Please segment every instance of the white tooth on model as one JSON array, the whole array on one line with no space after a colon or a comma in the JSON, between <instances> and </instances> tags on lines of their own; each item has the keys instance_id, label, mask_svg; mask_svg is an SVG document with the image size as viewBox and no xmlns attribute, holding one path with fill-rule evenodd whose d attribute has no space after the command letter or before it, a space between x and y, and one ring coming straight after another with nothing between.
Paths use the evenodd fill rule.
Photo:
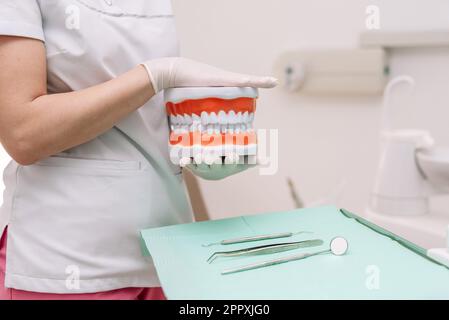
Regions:
<instances>
[{"instance_id":1,"label":"white tooth on model","mask_svg":"<svg viewBox=\"0 0 449 320\"><path fill-rule=\"evenodd\" d=\"M208 124L209 118L207 112L203 111L201 114L201 122L203 126L206 126Z\"/></svg>"},{"instance_id":2,"label":"white tooth on model","mask_svg":"<svg viewBox=\"0 0 449 320\"><path fill-rule=\"evenodd\" d=\"M242 112L238 112L236 116L236 127L235 132L238 134L242 132L242 127L243 117Z\"/></svg>"},{"instance_id":3,"label":"white tooth on model","mask_svg":"<svg viewBox=\"0 0 449 320\"><path fill-rule=\"evenodd\" d=\"M217 159L217 155L216 155L213 153L207 153L209 154L205 154L203 159L205 164L210 165L214 164Z\"/></svg>"},{"instance_id":4,"label":"white tooth on model","mask_svg":"<svg viewBox=\"0 0 449 320\"><path fill-rule=\"evenodd\" d=\"M239 156L237 154L233 153L226 155L225 160L225 164L234 164L238 163L239 159Z\"/></svg>"},{"instance_id":5,"label":"white tooth on model","mask_svg":"<svg viewBox=\"0 0 449 320\"><path fill-rule=\"evenodd\" d=\"M244 158L242 157L241 157L237 154L235 154L235 158L234 161L235 159L235 164L241 164L241 163L240 161Z\"/></svg>"},{"instance_id":6,"label":"white tooth on model","mask_svg":"<svg viewBox=\"0 0 449 320\"><path fill-rule=\"evenodd\" d=\"M207 131L208 134L231 133L238 133L250 131L253 131L254 113L246 111L237 113L232 109L227 115L225 111L222 110L217 113L213 112L209 114L205 111L201 112L201 116L194 114L190 115L186 114L182 115L170 115L170 123L172 131L179 133L184 132Z\"/></svg>"},{"instance_id":7,"label":"white tooth on model","mask_svg":"<svg viewBox=\"0 0 449 320\"><path fill-rule=\"evenodd\" d=\"M211 161L209 158L209 157L208 153L204 153L203 151L202 158L202 163L208 164L205 162L207 161Z\"/></svg>"},{"instance_id":8,"label":"white tooth on model","mask_svg":"<svg viewBox=\"0 0 449 320\"><path fill-rule=\"evenodd\" d=\"M241 124L243 121L243 117L242 112L238 112L237 117L236 123L239 124Z\"/></svg>"},{"instance_id":9,"label":"white tooth on model","mask_svg":"<svg viewBox=\"0 0 449 320\"><path fill-rule=\"evenodd\" d=\"M183 131L183 127L184 119L182 115L178 115L177 118L178 123L177 128L178 128L178 132L182 132Z\"/></svg>"},{"instance_id":10,"label":"white tooth on model","mask_svg":"<svg viewBox=\"0 0 449 320\"><path fill-rule=\"evenodd\" d=\"M223 110L218 113L218 115L219 123L223 125L227 125L228 123L228 118L225 112Z\"/></svg>"},{"instance_id":11,"label":"white tooth on model","mask_svg":"<svg viewBox=\"0 0 449 320\"><path fill-rule=\"evenodd\" d=\"M244 132L248 132L250 128L249 121L249 113L247 112L246 111L243 115L243 122L242 129Z\"/></svg>"},{"instance_id":12,"label":"white tooth on model","mask_svg":"<svg viewBox=\"0 0 449 320\"><path fill-rule=\"evenodd\" d=\"M240 133L243 132L242 123L243 125L243 116L242 112L238 112L237 117L237 126L236 133Z\"/></svg>"},{"instance_id":13,"label":"white tooth on model","mask_svg":"<svg viewBox=\"0 0 449 320\"><path fill-rule=\"evenodd\" d=\"M190 164L191 164L192 160L190 157L185 157L181 158L179 163L180 167L184 168L185 167Z\"/></svg>"},{"instance_id":14,"label":"white tooth on model","mask_svg":"<svg viewBox=\"0 0 449 320\"><path fill-rule=\"evenodd\" d=\"M182 122L182 132L184 133L189 131L190 124L189 123L189 118L191 117L186 114L183 114L185 115L181 118L183 119Z\"/></svg>"},{"instance_id":15,"label":"white tooth on model","mask_svg":"<svg viewBox=\"0 0 449 320\"><path fill-rule=\"evenodd\" d=\"M190 132L194 132L197 131L198 125L198 123L201 123L201 118L196 115L197 114L192 114L190 117L191 120L189 130L190 128Z\"/></svg>"},{"instance_id":16,"label":"white tooth on model","mask_svg":"<svg viewBox=\"0 0 449 320\"><path fill-rule=\"evenodd\" d=\"M231 157L227 156L225 158L224 164L228 165L233 164L232 159Z\"/></svg>"},{"instance_id":17,"label":"white tooth on model","mask_svg":"<svg viewBox=\"0 0 449 320\"><path fill-rule=\"evenodd\" d=\"M222 133L226 133L227 130L226 130L228 122L228 118L225 112L223 110L218 113L218 119L220 126L220 130Z\"/></svg>"},{"instance_id":18,"label":"white tooth on model","mask_svg":"<svg viewBox=\"0 0 449 320\"><path fill-rule=\"evenodd\" d=\"M193 123L201 123L201 117L195 114L192 114L192 119Z\"/></svg>"},{"instance_id":19,"label":"white tooth on model","mask_svg":"<svg viewBox=\"0 0 449 320\"><path fill-rule=\"evenodd\" d=\"M234 111L232 110L231 110L228 115L228 123L232 125L232 124L236 124L236 115Z\"/></svg>"},{"instance_id":20,"label":"white tooth on model","mask_svg":"<svg viewBox=\"0 0 449 320\"><path fill-rule=\"evenodd\" d=\"M215 112L211 112L213 113L210 113L209 118L209 123L212 124L217 124L219 120L217 114Z\"/></svg>"},{"instance_id":21,"label":"white tooth on model","mask_svg":"<svg viewBox=\"0 0 449 320\"><path fill-rule=\"evenodd\" d=\"M247 111L243 113L243 118L242 116L243 121L241 121L245 124L247 124L249 121L249 115L248 111Z\"/></svg>"},{"instance_id":22,"label":"white tooth on model","mask_svg":"<svg viewBox=\"0 0 449 320\"><path fill-rule=\"evenodd\" d=\"M198 165L202 164L202 155L200 151L199 153L195 154L194 157L194 162Z\"/></svg>"},{"instance_id":23,"label":"white tooth on model","mask_svg":"<svg viewBox=\"0 0 449 320\"><path fill-rule=\"evenodd\" d=\"M177 125L182 125L184 121L184 120L183 116L179 115L177 115Z\"/></svg>"},{"instance_id":24,"label":"white tooth on model","mask_svg":"<svg viewBox=\"0 0 449 320\"><path fill-rule=\"evenodd\" d=\"M191 116L187 114L184 115L185 122L186 124L191 125L193 122L193 120Z\"/></svg>"}]
</instances>

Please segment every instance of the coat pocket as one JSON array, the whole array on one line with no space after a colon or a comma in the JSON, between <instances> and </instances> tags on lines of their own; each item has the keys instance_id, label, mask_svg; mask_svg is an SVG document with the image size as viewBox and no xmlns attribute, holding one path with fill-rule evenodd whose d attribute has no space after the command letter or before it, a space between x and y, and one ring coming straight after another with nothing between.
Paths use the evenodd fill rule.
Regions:
<instances>
[{"instance_id":1,"label":"coat pocket","mask_svg":"<svg viewBox=\"0 0 449 320\"><path fill-rule=\"evenodd\" d=\"M10 225L11 244L8 249L11 253L9 264L10 272L31 277L50 279L65 279L66 267L75 265L79 267L81 279L122 277L144 269L147 263L141 256L139 240L139 231L144 228L166 224L169 208L167 201L153 201L160 191L156 188L154 183L157 176L150 171L140 169L140 162L134 161L92 160L57 157L51 157L32 166L19 168L17 185Z\"/></svg>"},{"instance_id":2,"label":"coat pocket","mask_svg":"<svg viewBox=\"0 0 449 320\"><path fill-rule=\"evenodd\" d=\"M99 170L135 171L141 169L141 162L137 161L130 161L108 160L87 159L79 158L73 158L61 156L54 156L40 161L35 165L40 166L68 168L86 170L86 169Z\"/></svg>"}]
</instances>

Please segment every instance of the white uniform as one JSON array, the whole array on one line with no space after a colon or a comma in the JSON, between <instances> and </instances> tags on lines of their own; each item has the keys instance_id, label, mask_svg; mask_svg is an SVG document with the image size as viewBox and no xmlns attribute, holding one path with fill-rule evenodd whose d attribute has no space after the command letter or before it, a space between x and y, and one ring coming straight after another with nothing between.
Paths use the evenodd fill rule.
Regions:
<instances>
[{"instance_id":1,"label":"white uniform","mask_svg":"<svg viewBox=\"0 0 449 320\"><path fill-rule=\"evenodd\" d=\"M168 152L168 125L161 94L122 121L113 129L90 142L25 168L11 161L4 174L5 187L4 203L0 213L0 233L8 224L8 240L5 286L28 291L56 293L89 293L127 287L153 287L159 285L151 260L142 256L139 235L141 229L193 221L179 167L170 164ZM29 37L46 41L48 69L48 90L50 94L82 89L111 79L150 59L178 55L178 48L170 0L0 0L0 34Z\"/></svg>"}]
</instances>

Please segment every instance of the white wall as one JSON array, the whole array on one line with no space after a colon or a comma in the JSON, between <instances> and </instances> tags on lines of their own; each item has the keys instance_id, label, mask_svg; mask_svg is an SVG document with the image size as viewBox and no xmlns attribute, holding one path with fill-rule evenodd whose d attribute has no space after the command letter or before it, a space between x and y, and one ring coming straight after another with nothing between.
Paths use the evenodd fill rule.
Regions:
<instances>
[{"instance_id":1,"label":"white wall","mask_svg":"<svg viewBox=\"0 0 449 320\"><path fill-rule=\"evenodd\" d=\"M378 159L378 143L377 136L380 112L380 98L325 98L321 97L309 98L288 94L281 89L262 92L256 118L258 128L278 128L280 132L280 169L277 175L263 178L254 170L221 182L200 182L213 218L242 214L289 209L293 207L286 182L286 176L292 177L307 204L324 197L337 187L340 182L345 182L344 187L337 199L332 201L337 205L362 213L367 203ZM365 7L370 4L380 5L381 27L385 30L408 30L449 28L449 1L391 0L377 1L355 0L334 1L328 0L244 0L173 0L183 55L232 70L258 74L270 74L274 61L283 50L295 48L352 48L357 46L359 33L365 30ZM393 52L393 73L409 72L423 80L415 102L410 105L414 119L409 125L430 127L439 141L449 145L447 125L449 93L447 89L449 64L441 66L449 56L443 49L424 53ZM408 125L409 113L401 113L397 125ZM431 69L426 69L426 64L416 65L418 63L431 62Z\"/></svg>"}]
</instances>

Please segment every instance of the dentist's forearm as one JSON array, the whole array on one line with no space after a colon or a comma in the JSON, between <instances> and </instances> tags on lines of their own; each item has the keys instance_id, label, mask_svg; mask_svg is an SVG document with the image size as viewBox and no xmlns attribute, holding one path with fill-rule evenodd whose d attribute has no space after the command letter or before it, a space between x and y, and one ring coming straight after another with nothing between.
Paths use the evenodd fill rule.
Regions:
<instances>
[{"instance_id":1,"label":"dentist's forearm","mask_svg":"<svg viewBox=\"0 0 449 320\"><path fill-rule=\"evenodd\" d=\"M144 67L139 66L124 74L114 79L80 91L47 95L47 77L46 52L44 44L38 40L16 37L0 36L0 141L12 158L22 165L28 165L47 157L89 141L113 127L116 123L140 107L155 94L148 74Z\"/></svg>"},{"instance_id":2,"label":"dentist's forearm","mask_svg":"<svg viewBox=\"0 0 449 320\"><path fill-rule=\"evenodd\" d=\"M17 140L22 143L24 150L24 163L32 163L41 159L87 142L110 129L119 121L146 103L154 94L152 87L148 79L148 74L141 65L134 69L110 81L82 90L73 92L40 96L25 106L23 112L23 119L20 121Z\"/></svg>"}]
</instances>

